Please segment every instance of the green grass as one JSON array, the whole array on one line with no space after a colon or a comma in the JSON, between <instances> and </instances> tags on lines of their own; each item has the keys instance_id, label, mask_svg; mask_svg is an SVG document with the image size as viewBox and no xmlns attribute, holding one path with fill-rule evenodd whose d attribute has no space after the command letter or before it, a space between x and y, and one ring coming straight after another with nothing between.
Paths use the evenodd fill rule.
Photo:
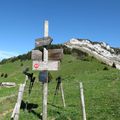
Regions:
<instances>
[{"instance_id":1,"label":"green grass","mask_svg":"<svg viewBox=\"0 0 120 120\"><path fill-rule=\"evenodd\" d=\"M48 120L78 120L82 119L81 103L80 98L79 82L82 81L84 86L84 90L85 100L86 106L87 120L119 120L120 116L120 74L119 70L114 69L106 65L102 64L98 61L93 58L89 57L89 61L85 61L77 59L74 57L70 55L64 55L64 58L60 66L60 70L55 72L51 72L53 79L48 85ZM0 82L5 81L9 81L16 82L17 86L18 87L12 88L0 88L0 98L5 100L3 101L1 99L0 105L0 120L7 120L11 117L11 112L5 115L1 115L3 113L13 108L14 108L15 102L16 102L17 96L14 97L10 99L3 99L5 98L3 97L8 96L13 94L17 94L20 82L21 83L23 83L25 77L22 73L22 71L26 66L30 66L30 70L31 69L32 63L31 61L27 61L23 62L24 66L22 68L20 65L20 61L18 61L14 63L10 63L0 66L0 73L5 72L9 73L8 74L8 78L1 78L0 76ZM25 92L23 97L23 101L26 102L35 104L39 107L34 108L30 113L26 110L21 109L20 112L20 120L35 120L39 119L40 114L42 111L42 85L38 80L38 71L34 71L34 74L37 78L33 87L30 96L28 93L29 85L29 81L27 81L27 86L26 84ZM58 75L61 75L63 79L63 84L66 104L66 108L63 107L60 90L58 94L54 99L54 94L56 85L56 80L55 80ZM105 66L109 68L109 70L102 70ZM53 98L54 102L53 104Z\"/></svg>"}]
</instances>

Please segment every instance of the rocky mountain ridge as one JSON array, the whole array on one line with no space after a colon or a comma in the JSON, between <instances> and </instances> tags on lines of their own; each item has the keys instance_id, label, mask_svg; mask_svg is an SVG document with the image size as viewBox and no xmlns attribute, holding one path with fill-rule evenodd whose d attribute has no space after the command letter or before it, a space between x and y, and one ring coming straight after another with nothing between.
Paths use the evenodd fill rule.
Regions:
<instances>
[{"instance_id":1,"label":"rocky mountain ridge","mask_svg":"<svg viewBox=\"0 0 120 120\"><path fill-rule=\"evenodd\" d=\"M71 49L74 48L78 49L84 52L85 52L91 56L95 57L97 59L102 62L111 66L115 65L117 69L120 69L120 54L117 54L114 48L111 47L107 44L103 42L93 42L87 39L77 39L73 38L68 41L69 42L64 43L64 45Z\"/></svg>"}]
</instances>

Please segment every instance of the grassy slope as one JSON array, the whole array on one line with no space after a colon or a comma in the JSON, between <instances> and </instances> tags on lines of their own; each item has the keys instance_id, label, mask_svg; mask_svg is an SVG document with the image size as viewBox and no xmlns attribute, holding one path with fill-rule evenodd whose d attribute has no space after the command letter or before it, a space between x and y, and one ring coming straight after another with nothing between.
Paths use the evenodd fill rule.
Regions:
<instances>
[{"instance_id":1,"label":"grassy slope","mask_svg":"<svg viewBox=\"0 0 120 120\"><path fill-rule=\"evenodd\" d=\"M54 119L59 120L71 120L77 120L82 119L82 113L80 103L79 81L82 81L84 85L84 89L86 105L87 119L90 120L119 120L120 116L120 82L120 75L118 70L108 67L109 69L108 71L104 71L103 69L105 65L102 64L94 59L90 58L92 59L89 61L83 61L79 60L74 57L69 55L65 55L63 61L62 61L60 70L57 72L51 72L53 78L52 82L49 83L48 102L48 120ZM28 92L29 80L27 83L27 87L26 85L23 101L31 103L36 104L39 106L37 108L30 112L29 113L26 109L24 112L21 108L20 116L20 120L35 120L39 118L39 113L43 112L42 111L42 86L40 82L39 82L37 78L36 81L32 90L32 92L29 96ZM20 66L20 62L11 63L0 66L0 72L4 72L6 71L9 75L8 79L2 78L0 76L0 82L3 81L14 81L18 84L19 84L24 81L24 75L22 75L22 71L24 67L29 66L31 67L31 61L30 61L23 62L24 66L22 67ZM6 112L13 108L16 101L16 96L11 99L4 99L5 96L8 96L13 94L17 94L18 90L17 92L19 86L15 87L17 88L0 88L0 120L7 120L10 118L11 112L5 115L2 114ZM63 84L65 96L66 104L67 106L64 110L62 103L60 91L59 94L55 97L54 101L54 105L53 103L54 93L56 85L56 83L55 78L59 75L61 75L64 80L63 79ZM38 76L38 72L34 72L36 77Z\"/></svg>"}]
</instances>

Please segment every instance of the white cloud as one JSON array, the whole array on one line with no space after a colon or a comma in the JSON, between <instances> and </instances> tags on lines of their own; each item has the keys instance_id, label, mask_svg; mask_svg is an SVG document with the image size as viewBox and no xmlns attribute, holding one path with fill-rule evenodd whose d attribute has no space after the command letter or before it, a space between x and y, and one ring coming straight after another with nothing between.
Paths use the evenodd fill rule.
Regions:
<instances>
[{"instance_id":1,"label":"white cloud","mask_svg":"<svg viewBox=\"0 0 120 120\"><path fill-rule=\"evenodd\" d=\"M3 58L8 58L13 57L19 55L19 54L15 52L11 52L5 51L0 50L0 60L5 59Z\"/></svg>"}]
</instances>

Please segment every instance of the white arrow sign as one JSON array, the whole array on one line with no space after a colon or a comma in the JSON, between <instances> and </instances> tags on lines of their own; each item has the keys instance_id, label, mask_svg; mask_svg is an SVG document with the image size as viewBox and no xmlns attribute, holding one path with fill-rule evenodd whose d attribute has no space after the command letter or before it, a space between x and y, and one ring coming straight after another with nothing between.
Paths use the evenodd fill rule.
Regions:
<instances>
[{"instance_id":1,"label":"white arrow sign","mask_svg":"<svg viewBox=\"0 0 120 120\"><path fill-rule=\"evenodd\" d=\"M59 67L59 61L47 61L49 62L41 61L33 61L33 70L38 70L43 71L44 70L57 71Z\"/></svg>"}]
</instances>

